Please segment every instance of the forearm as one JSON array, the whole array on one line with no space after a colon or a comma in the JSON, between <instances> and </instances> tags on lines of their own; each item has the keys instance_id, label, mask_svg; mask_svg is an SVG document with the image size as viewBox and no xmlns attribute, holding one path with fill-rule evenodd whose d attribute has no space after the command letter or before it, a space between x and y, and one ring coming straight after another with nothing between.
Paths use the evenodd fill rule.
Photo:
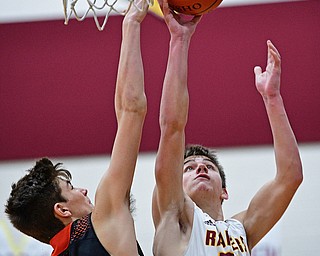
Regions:
<instances>
[{"instance_id":1,"label":"forearm","mask_svg":"<svg viewBox=\"0 0 320 256\"><path fill-rule=\"evenodd\" d=\"M125 19L122 28L122 40L117 80L115 100L115 105L117 117L120 118L122 111L128 111L136 113L144 113L146 110L146 101L144 91L144 73L140 45L140 23L129 19Z\"/></svg>"},{"instance_id":2,"label":"forearm","mask_svg":"<svg viewBox=\"0 0 320 256\"><path fill-rule=\"evenodd\" d=\"M184 39L172 37L170 41L169 54L166 73L165 76L160 111L160 125L173 125L176 129L183 130L186 124L189 101L189 98L187 86L188 58L188 51L190 42L190 38Z\"/></svg>"},{"instance_id":3,"label":"forearm","mask_svg":"<svg viewBox=\"0 0 320 256\"><path fill-rule=\"evenodd\" d=\"M188 52L191 38L184 38L176 37L172 36L170 41L169 52L168 63L166 72L165 83L167 79L177 82L177 88L181 91L186 90L187 83L188 63Z\"/></svg>"},{"instance_id":4,"label":"forearm","mask_svg":"<svg viewBox=\"0 0 320 256\"><path fill-rule=\"evenodd\" d=\"M172 38L170 42L168 61L164 82L160 108L160 124L161 134L155 167L155 174L157 186L157 195L156 199L160 212L168 210L170 205L175 204L179 205L183 198L181 179L183 166L183 155L185 143L184 129L187 121L187 115L189 100L187 85L187 68L189 41L179 40ZM180 209L180 205L179 207L174 209Z\"/></svg>"},{"instance_id":5,"label":"forearm","mask_svg":"<svg viewBox=\"0 0 320 256\"><path fill-rule=\"evenodd\" d=\"M266 98L264 100L265 105L269 120L272 132L273 137L275 154L277 167L277 174L287 180L288 177L292 179L287 181L293 182L295 179L297 184L300 184L302 177L302 169L297 142L286 113L284 105L283 100L280 94L274 97Z\"/></svg>"}]
</instances>

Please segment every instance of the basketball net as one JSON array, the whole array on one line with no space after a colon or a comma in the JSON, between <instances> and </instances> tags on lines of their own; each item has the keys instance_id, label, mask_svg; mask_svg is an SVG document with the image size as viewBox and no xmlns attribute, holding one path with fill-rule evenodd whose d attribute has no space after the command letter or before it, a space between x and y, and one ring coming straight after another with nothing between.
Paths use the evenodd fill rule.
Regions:
<instances>
[{"instance_id":1,"label":"basketball net","mask_svg":"<svg viewBox=\"0 0 320 256\"><path fill-rule=\"evenodd\" d=\"M128 12L130 8L136 8L140 11L142 11L134 2L134 0L79 0L63 0L65 22L63 22L67 25L72 15L73 14L77 21L82 21L88 16L92 16L99 31L102 31L107 23L109 16L113 14L124 15ZM153 6L155 0L144 0L149 6ZM102 23L99 22L98 17L103 17Z\"/></svg>"}]
</instances>

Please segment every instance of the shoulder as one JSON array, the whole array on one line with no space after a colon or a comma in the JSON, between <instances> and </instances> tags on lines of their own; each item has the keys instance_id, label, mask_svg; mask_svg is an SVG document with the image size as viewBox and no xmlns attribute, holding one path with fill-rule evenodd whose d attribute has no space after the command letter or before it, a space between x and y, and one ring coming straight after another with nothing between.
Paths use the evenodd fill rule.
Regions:
<instances>
[{"instance_id":1,"label":"shoulder","mask_svg":"<svg viewBox=\"0 0 320 256\"><path fill-rule=\"evenodd\" d=\"M235 214L235 215L231 217L231 219L236 220L243 224L244 222L244 220L247 212L246 210L241 212L237 214Z\"/></svg>"}]
</instances>

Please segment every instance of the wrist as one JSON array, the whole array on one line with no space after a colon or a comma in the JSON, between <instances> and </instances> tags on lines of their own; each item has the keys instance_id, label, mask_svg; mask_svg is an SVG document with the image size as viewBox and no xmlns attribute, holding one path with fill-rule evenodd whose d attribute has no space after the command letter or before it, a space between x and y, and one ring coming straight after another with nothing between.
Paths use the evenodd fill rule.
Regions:
<instances>
[{"instance_id":1,"label":"wrist","mask_svg":"<svg viewBox=\"0 0 320 256\"><path fill-rule=\"evenodd\" d=\"M270 95L263 96L263 101L264 99L265 104L273 106L276 105L283 105L283 101L282 97L279 92L278 94Z\"/></svg>"},{"instance_id":2,"label":"wrist","mask_svg":"<svg viewBox=\"0 0 320 256\"><path fill-rule=\"evenodd\" d=\"M180 44L184 45L189 46L191 40L191 36L183 36L185 35L179 36L175 35L171 35L170 42L170 44L175 45L177 44L182 45Z\"/></svg>"},{"instance_id":3,"label":"wrist","mask_svg":"<svg viewBox=\"0 0 320 256\"><path fill-rule=\"evenodd\" d=\"M125 35L136 34L140 34L140 28L141 28L140 24L137 20L127 19L123 21L122 28L122 34Z\"/></svg>"},{"instance_id":4,"label":"wrist","mask_svg":"<svg viewBox=\"0 0 320 256\"><path fill-rule=\"evenodd\" d=\"M123 26L140 26L141 22L138 20L132 17L125 17L123 21Z\"/></svg>"}]
</instances>

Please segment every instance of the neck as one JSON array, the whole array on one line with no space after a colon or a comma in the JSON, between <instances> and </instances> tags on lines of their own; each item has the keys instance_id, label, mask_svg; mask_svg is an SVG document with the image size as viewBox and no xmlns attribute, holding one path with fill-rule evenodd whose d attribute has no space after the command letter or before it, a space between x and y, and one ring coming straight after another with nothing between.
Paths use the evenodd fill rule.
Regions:
<instances>
[{"instance_id":1,"label":"neck","mask_svg":"<svg viewBox=\"0 0 320 256\"><path fill-rule=\"evenodd\" d=\"M57 216L55 217L57 218L62 222L64 226L66 226L75 220L76 219L71 218L73 217L67 217L69 218Z\"/></svg>"},{"instance_id":2,"label":"neck","mask_svg":"<svg viewBox=\"0 0 320 256\"><path fill-rule=\"evenodd\" d=\"M212 218L215 220L224 220L223 210L222 209L222 205L220 201L213 201L212 198L208 199L196 197L191 199L196 203L198 207L202 209L202 211L206 213Z\"/></svg>"}]
</instances>

